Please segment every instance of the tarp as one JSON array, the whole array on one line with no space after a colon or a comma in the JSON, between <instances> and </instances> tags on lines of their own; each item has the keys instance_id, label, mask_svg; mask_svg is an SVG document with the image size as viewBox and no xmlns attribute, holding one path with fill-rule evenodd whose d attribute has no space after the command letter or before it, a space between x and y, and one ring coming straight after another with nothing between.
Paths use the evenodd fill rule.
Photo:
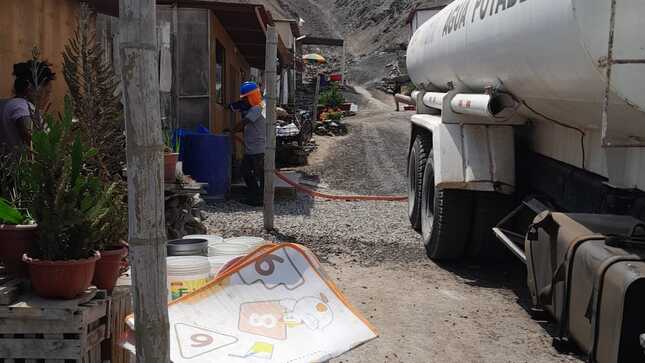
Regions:
<instances>
[{"instance_id":1,"label":"tarp","mask_svg":"<svg viewBox=\"0 0 645 363\"><path fill-rule=\"evenodd\" d=\"M332 359L357 346L377 337L376 331L347 300L322 270L318 259L305 247L294 244L264 245L222 273L214 282L192 294L175 301L169 305L171 344L171 358L174 363L185 362L322 362ZM128 326L134 327L133 317L128 317Z\"/></svg>"}]
</instances>

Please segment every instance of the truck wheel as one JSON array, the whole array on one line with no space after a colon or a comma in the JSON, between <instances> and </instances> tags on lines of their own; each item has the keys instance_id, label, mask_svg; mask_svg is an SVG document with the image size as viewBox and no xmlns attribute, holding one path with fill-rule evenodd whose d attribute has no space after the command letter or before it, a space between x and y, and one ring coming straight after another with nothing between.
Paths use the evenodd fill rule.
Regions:
<instances>
[{"instance_id":1,"label":"truck wheel","mask_svg":"<svg viewBox=\"0 0 645 363\"><path fill-rule=\"evenodd\" d=\"M421 231L421 210L423 182L424 172L428 158L431 154L431 141L429 135L423 134L416 135L409 157L408 164L408 213L410 222L413 228L417 231Z\"/></svg>"},{"instance_id":2,"label":"truck wheel","mask_svg":"<svg viewBox=\"0 0 645 363\"><path fill-rule=\"evenodd\" d=\"M431 160L428 160L424 173L421 211L422 231L423 239L427 254L433 260L453 260L463 257L470 235L472 215L471 208L473 203L471 191L435 188L433 164Z\"/></svg>"},{"instance_id":3,"label":"truck wheel","mask_svg":"<svg viewBox=\"0 0 645 363\"><path fill-rule=\"evenodd\" d=\"M468 256L483 262L501 260L510 257L509 251L495 238L492 228L496 225L512 210L514 205L512 196L493 192L473 192L473 214L471 239L468 248Z\"/></svg>"}]
</instances>

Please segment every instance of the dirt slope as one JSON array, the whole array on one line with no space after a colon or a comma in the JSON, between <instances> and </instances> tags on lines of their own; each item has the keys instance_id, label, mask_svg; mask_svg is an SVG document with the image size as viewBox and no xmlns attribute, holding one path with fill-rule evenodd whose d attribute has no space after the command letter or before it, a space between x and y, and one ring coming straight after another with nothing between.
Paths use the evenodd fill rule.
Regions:
<instances>
[{"instance_id":1,"label":"dirt slope","mask_svg":"<svg viewBox=\"0 0 645 363\"><path fill-rule=\"evenodd\" d=\"M451 0L259 0L270 10L279 17L300 18L305 19L304 34L325 37L342 37L346 39L351 62L350 77L356 83L364 84L383 77L385 65L405 55L405 51L410 35L406 20L412 9L419 7L435 6L451 2ZM249 0L249 2L258 2L258 0Z\"/></svg>"}]
</instances>

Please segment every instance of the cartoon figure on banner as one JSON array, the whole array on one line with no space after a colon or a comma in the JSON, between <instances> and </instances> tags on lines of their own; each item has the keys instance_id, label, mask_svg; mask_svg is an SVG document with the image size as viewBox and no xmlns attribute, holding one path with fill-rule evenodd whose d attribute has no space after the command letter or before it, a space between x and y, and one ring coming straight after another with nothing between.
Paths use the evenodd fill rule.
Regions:
<instances>
[{"instance_id":1,"label":"cartoon figure on banner","mask_svg":"<svg viewBox=\"0 0 645 363\"><path fill-rule=\"evenodd\" d=\"M288 299L276 301L254 302L242 304L240 307L240 315L238 327L241 332L252 334L278 340L286 340L288 329L307 328L310 330L320 330L330 325L333 321L333 312L330 307L328 298L322 293L317 297L306 297L298 300L292 299Z\"/></svg>"},{"instance_id":2,"label":"cartoon figure on banner","mask_svg":"<svg viewBox=\"0 0 645 363\"><path fill-rule=\"evenodd\" d=\"M274 253L267 255L253 264L246 267L237 273L242 282L247 285L252 285L260 282L267 290L273 290L279 286L283 286L288 290L292 291L303 285L305 282L303 275L298 269L288 254L286 250L281 250Z\"/></svg>"}]
</instances>

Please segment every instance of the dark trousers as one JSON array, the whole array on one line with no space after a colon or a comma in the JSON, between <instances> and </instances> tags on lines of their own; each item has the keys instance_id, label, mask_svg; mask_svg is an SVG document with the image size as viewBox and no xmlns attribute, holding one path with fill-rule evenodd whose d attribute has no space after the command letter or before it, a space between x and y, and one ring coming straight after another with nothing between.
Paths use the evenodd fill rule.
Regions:
<instances>
[{"instance_id":1,"label":"dark trousers","mask_svg":"<svg viewBox=\"0 0 645 363\"><path fill-rule=\"evenodd\" d=\"M249 191L249 199L255 201L259 202L263 200L264 182L264 154L257 154L255 155L245 155L242 164L242 174Z\"/></svg>"}]
</instances>

